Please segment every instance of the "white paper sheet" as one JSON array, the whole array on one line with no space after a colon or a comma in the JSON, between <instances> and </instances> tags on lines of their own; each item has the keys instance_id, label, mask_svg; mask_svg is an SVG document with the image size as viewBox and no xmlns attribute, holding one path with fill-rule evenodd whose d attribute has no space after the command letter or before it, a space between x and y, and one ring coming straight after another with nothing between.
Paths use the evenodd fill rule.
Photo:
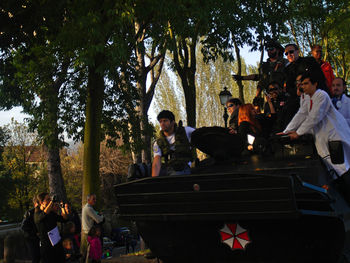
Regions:
<instances>
[{"instance_id":1,"label":"white paper sheet","mask_svg":"<svg viewBox=\"0 0 350 263\"><path fill-rule=\"evenodd\" d=\"M61 239L57 225L56 227L48 232L48 236L50 241L53 247L54 246L61 240Z\"/></svg>"}]
</instances>

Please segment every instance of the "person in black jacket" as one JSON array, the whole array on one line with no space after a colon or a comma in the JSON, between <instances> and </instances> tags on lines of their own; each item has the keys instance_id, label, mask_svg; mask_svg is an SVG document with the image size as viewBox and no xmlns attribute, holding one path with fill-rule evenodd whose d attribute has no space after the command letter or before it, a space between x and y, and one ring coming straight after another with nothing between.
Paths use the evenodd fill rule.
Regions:
<instances>
[{"instance_id":1,"label":"person in black jacket","mask_svg":"<svg viewBox=\"0 0 350 263\"><path fill-rule=\"evenodd\" d=\"M25 212L24 218L21 225L21 229L23 230L26 244L29 250L31 256L32 262L33 263L39 263L40 261L40 241L37 228L34 222L34 215L35 209L39 204L36 196L33 197L33 202L34 208L33 208Z\"/></svg>"},{"instance_id":2,"label":"person in black jacket","mask_svg":"<svg viewBox=\"0 0 350 263\"><path fill-rule=\"evenodd\" d=\"M287 44L285 47L285 55L289 62L285 69L286 82L285 83L285 90L289 97L286 103L286 110L284 119L288 124L299 109L299 98L297 95L297 91L296 80L297 76L307 73L311 74L317 80L318 86L321 89L328 91L326 84L326 80L320 66L313 57L299 57L299 47L294 44Z\"/></svg>"},{"instance_id":3,"label":"person in black jacket","mask_svg":"<svg viewBox=\"0 0 350 263\"><path fill-rule=\"evenodd\" d=\"M61 238L57 225L57 222L64 222L68 219L68 215L64 207L61 207L61 215L58 214L60 206L50 198L49 194L44 192L38 195L40 206L36 207L34 215L34 221L38 230L40 241L41 246L40 247L41 257L42 263L61 263L65 262L64 252L63 250Z\"/></svg>"},{"instance_id":4,"label":"person in black jacket","mask_svg":"<svg viewBox=\"0 0 350 263\"><path fill-rule=\"evenodd\" d=\"M226 102L226 106L228 111L230 115L229 120L229 132L233 134L237 133L238 127L238 114L240 105L242 105L242 102L237 98L231 98Z\"/></svg>"}]
</instances>

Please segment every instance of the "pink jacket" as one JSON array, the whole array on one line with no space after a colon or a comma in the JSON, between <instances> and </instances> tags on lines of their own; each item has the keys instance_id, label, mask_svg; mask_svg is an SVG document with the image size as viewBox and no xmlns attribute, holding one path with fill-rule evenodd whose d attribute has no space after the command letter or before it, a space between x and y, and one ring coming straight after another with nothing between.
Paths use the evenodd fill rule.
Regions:
<instances>
[{"instance_id":1,"label":"pink jacket","mask_svg":"<svg viewBox=\"0 0 350 263\"><path fill-rule=\"evenodd\" d=\"M89 259L90 258L94 260L100 260L102 257L102 247L100 239L98 237L94 237L88 236L88 241L90 245Z\"/></svg>"}]
</instances>

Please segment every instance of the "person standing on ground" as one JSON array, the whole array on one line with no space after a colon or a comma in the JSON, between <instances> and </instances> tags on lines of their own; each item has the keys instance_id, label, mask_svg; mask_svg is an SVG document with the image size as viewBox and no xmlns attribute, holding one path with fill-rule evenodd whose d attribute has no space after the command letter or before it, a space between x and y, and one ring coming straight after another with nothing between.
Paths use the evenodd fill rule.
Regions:
<instances>
[{"instance_id":1,"label":"person standing on ground","mask_svg":"<svg viewBox=\"0 0 350 263\"><path fill-rule=\"evenodd\" d=\"M61 211L61 215L57 214L60 208L59 204L53 201L50 197L48 193L45 192L38 195L38 199L40 206L36 207L34 215L34 221L38 230L40 241L41 263L62 263L65 261L64 254L61 237L58 229L57 222L65 222L68 217L66 210L62 206Z\"/></svg>"},{"instance_id":2,"label":"person standing on ground","mask_svg":"<svg viewBox=\"0 0 350 263\"><path fill-rule=\"evenodd\" d=\"M94 224L98 224L103 223L104 219L103 215L99 215L95 209L94 208L95 205L97 200L95 194L89 194L87 197L87 202L83 208L82 211L82 228L81 245L80 250L83 257L83 258L87 256L87 237L90 230L94 225Z\"/></svg>"},{"instance_id":3,"label":"person standing on ground","mask_svg":"<svg viewBox=\"0 0 350 263\"><path fill-rule=\"evenodd\" d=\"M33 197L33 202L34 208L31 209L26 212L23 219L21 227L24 232L25 241L29 250L31 256L32 262L33 263L39 263L40 261L40 240L38 235L38 231L34 221L34 218L35 208L40 205L36 196Z\"/></svg>"},{"instance_id":4,"label":"person standing on ground","mask_svg":"<svg viewBox=\"0 0 350 263\"><path fill-rule=\"evenodd\" d=\"M88 234L88 240L90 247L89 254L88 256L91 261L91 263L101 263L102 253L101 233L101 231L100 227L94 226L90 229L90 230Z\"/></svg>"}]
</instances>

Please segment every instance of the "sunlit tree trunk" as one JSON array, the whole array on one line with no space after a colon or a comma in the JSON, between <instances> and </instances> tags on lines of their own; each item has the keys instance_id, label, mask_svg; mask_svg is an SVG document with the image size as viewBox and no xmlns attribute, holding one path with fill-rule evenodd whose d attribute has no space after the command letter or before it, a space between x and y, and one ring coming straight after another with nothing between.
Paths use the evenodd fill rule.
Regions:
<instances>
[{"instance_id":1,"label":"sunlit tree trunk","mask_svg":"<svg viewBox=\"0 0 350 263\"><path fill-rule=\"evenodd\" d=\"M235 73L239 76L241 76L242 72L242 65L240 53L240 50L236 42L234 41L233 41L235 49L236 56L237 62L237 73ZM243 85L241 80L239 80L238 79L237 84L239 88L239 98L243 104L245 103L244 100L245 102L244 98Z\"/></svg>"},{"instance_id":2,"label":"sunlit tree trunk","mask_svg":"<svg viewBox=\"0 0 350 263\"><path fill-rule=\"evenodd\" d=\"M101 124L103 101L104 88L105 88L103 75L98 72L98 67L103 59L99 56L95 61L95 65L89 67L88 79L86 111L86 119L84 131L84 145L83 168L83 185L82 204L86 204L86 196L92 193L96 194L98 205L99 205L100 188L99 167L100 144L101 138Z\"/></svg>"}]
</instances>

